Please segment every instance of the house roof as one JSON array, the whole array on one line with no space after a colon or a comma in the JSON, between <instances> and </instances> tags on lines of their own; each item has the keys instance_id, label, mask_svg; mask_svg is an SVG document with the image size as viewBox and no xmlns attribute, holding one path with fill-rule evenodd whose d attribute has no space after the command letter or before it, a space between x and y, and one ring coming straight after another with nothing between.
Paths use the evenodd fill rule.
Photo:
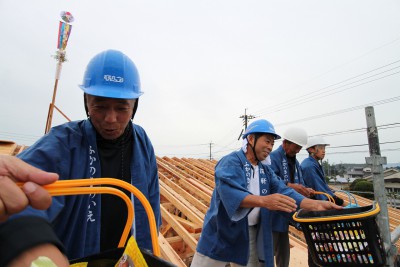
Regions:
<instances>
[{"instance_id":1,"label":"house roof","mask_svg":"<svg viewBox=\"0 0 400 267\"><path fill-rule=\"evenodd\" d=\"M400 178L400 171L398 169L394 168L390 168L383 171L383 175L384 177L385 183L387 182L391 182L392 179ZM372 181L373 177L374 176L370 175L363 178L370 181Z\"/></svg>"}]
</instances>

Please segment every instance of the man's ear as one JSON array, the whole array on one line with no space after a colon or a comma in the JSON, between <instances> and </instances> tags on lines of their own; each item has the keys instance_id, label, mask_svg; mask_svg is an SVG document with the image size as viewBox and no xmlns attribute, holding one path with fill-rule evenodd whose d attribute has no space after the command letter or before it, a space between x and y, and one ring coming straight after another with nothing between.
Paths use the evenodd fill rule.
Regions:
<instances>
[{"instance_id":1,"label":"man's ear","mask_svg":"<svg viewBox=\"0 0 400 267\"><path fill-rule=\"evenodd\" d=\"M131 118L131 120L133 120L137 110L138 106L139 98L138 98L136 99L135 100L134 107L133 108L133 112Z\"/></svg>"},{"instance_id":2,"label":"man's ear","mask_svg":"<svg viewBox=\"0 0 400 267\"><path fill-rule=\"evenodd\" d=\"M250 134L247 136L248 142L252 147L254 144L254 134Z\"/></svg>"}]
</instances>

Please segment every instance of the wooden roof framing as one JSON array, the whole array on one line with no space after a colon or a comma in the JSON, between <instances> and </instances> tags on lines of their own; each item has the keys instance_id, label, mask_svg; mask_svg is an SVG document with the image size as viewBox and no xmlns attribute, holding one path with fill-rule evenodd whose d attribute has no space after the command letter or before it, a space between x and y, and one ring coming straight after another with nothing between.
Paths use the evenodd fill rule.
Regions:
<instances>
[{"instance_id":1,"label":"wooden roof framing","mask_svg":"<svg viewBox=\"0 0 400 267\"><path fill-rule=\"evenodd\" d=\"M161 195L164 205L168 202L168 209L164 209L163 214L163 223L162 228L168 229L162 233L166 239L175 250L185 264L189 266L193 255L195 246L193 242L198 240L201 230L202 224L199 219L203 219L209 203L213 189L209 180L214 178L214 168L217 162L202 159L174 158L162 157L164 158L157 158L160 178L160 187L165 188L161 191ZM307 259L307 245L303 233L290 225L290 246L304 254L304 258ZM400 210L388 207L390 226L391 231L397 227L400 223ZM359 196L355 196L360 206L371 205L372 201ZM337 193L338 196L344 199L346 204L348 203L347 196L345 193ZM174 216L168 216L165 212L168 210ZM400 250L400 240L396 245ZM166 259L175 263L172 259ZM196 226L200 228L192 229ZM201 212L203 216L198 213Z\"/></svg>"},{"instance_id":2,"label":"wooden roof framing","mask_svg":"<svg viewBox=\"0 0 400 267\"><path fill-rule=\"evenodd\" d=\"M161 207L162 223L159 236L159 242L161 250L161 254L164 259L173 263L180 267L189 266L201 233L204 217L209 206L214 185L214 168L217 161L204 159L157 157L157 162L160 181ZM307 245L302 232L290 226L290 246L301 251L307 258ZM27 148L8 141L0 141L0 154L15 155ZM400 224L400 210L388 207L391 232ZM357 196L358 205L363 206L370 205L373 201ZM347 195L344 193L336 193L341 197L347 202ZM400 252L400 239L396 244Z\"/></svg>"}]
</instances>

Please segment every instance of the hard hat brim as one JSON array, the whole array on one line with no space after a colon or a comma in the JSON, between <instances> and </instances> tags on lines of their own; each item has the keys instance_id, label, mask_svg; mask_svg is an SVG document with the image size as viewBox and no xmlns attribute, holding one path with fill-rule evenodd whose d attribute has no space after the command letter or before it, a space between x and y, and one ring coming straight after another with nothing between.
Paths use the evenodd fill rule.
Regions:
<instances>
[{"instance_id":1,"label":"hard hat brim","mask_svg":"<svg viewBox=\"0 0 400 267\"><path fill-rule=\"evenodd\" d=\"M315 144L311 145L305 147L306 150L312 147L319 145L330 146L330 144Z\"/></svg>"},{"instance_id":2,"label":"hard hat brim","mask_svg":"<svg viewBox=\"0 0 400 267\"><path fill-rule=\"evenodd\" d=\"M140 97L143 93L142 91L137 92L125 90L116 90L116 89L109 86L97 86L85 87L82 85L77 85L87 94L102 97L112 98L123 99L136 99Z\"/></svg>"},{"instance_id":3,"label":"hard hat brim","mask_svg":"<svg viewBox=\"0 0 400 267\"><path fill-rule=\"evenodd\" d=\"M273 133L261 132L251 132L253 133L248 133L242 136L242 139L244 139L250 134L260 133L261 134L269 134L273 136L274 136L274 140L282 139L281 138L281 136L277 134Z\"/></svg>"}]
</instances>

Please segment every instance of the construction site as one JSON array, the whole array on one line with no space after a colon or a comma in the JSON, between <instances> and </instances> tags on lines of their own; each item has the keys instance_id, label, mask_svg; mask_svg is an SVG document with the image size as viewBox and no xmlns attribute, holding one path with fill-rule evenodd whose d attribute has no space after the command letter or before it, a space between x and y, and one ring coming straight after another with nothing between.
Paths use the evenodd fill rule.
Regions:
<instances>
[{"instance_id":1,"label":"construction site","mask_svg":"<svg viewBox=\"0 0 400 267\"><path fill-rule=\"evenodd\" d=\"M4 92L1 104L5 115L0 134L0 154L15 157L40 141L50 152L43 161L48 165L56 166L78 147L81 151L75 153L89 162L87 174L59 175L61 182L80 179L84 182L105 173L145 195L144 200L155 204L146 229L137 230L142 221L135 221L132 214L143 214L140 208L149 211L137 195L123 194L128 211L127 219L121 215L123 210L113 202L103 201L104 209L96 215L126 222L118 248L128 247L124 235L137 238L139 232L152 244L154 256L180 267L196 265L196 253L206 217L204 236L214 236L223 232L221 228L209 235L207 210L214 209L215 169L219 159L236 150L251 147L255 163L246 158L254 166L261 167L276 145L275 140L297 145L298 151L290 157L290 183L302 187L301 176L304 169L296 165L296 155L303 148L303 157L312 157L311 149L323 146L323 156L316 159L321 170L320 180L328 191L325 195L332 203L312 201L306 197L318 199L312 186L303 187L313 193L302 194L310 205L303 211L316 213L342 211L348 208L373 207L375 214L367 211L369 226L375 230L367 242L361 242L359 232L346 231L337 216L334 223L320 226L327 232L317 232L316 224L300 225L291 219L289 227L290 267L309 266L310 255L323 266L360 266L400 266L400 222L399 195L400 167L396 167L395 174L387 184L383 176L383 165L399 163L398 132L398 82L400 63L398 56L400 39L394 29L398 28L398 2L392 1L393 5L365 4L363 0L351 7L347 4L329 3L268 3L264 1L243 5L242 1L232 2L158 4L137 1L117 2L70 3L79 21L68 11L62 11L53 28L47 28L52 14L62 6L43 0L48 3L21 5L12 1L4 4L2 34L5 40L17 40L2 44L3 65L1 69ZM336 163L350 163L366 163L370 173L368 180L371 190L350 191L350 179L366 178L361 170L360 177L342 177L328 168ZM67 125L65 121L78 125L83 114L90 131L85 132L71 131L79 138L98 141L85 146L78 140L76 146L59 148L65 144L55 137L50 143L46 138ZM288 199L289 180L278 174L283 182L277 180L271 169L272 187L260 189L266 178L256 176L250 187L248 171L246 194L266 196L276 192ZM92 240L82 238L88 231L78 223L72 223L60 233L68 233L72 224L79 227L83 247L74 247L80 254L92 250L101 253L105 251L95 240L110 241L104 233L91 232ZM259 230L272 221L279 226L281 221L264 220L251 224L246 221L245 233L249 236L249 226L256 225L258 233L263 233L263 254L268 249L273 253L272 242L279 239ZM297 142L280 136L284 129L299 124L305 129L305 142ZM268 117L268 130L252 132L253 146L246 135L248 121ZM255 203L247 207L240 201L240 208L269 214L271 210L289 211ZM92 201L82 209L73 208L74 218L78 210L92 222L90 204L98 210L103 206ZM45 115L51 84L53 90L43 137L38 117ZM112 161L106 160L105 149L98 144L104 141L122 141L112 145ZM53 84L54 63L48 59L57 28L57 51L51 56L56 60L55 79ZM330 136L331 140L309 146L308 137ZM257 138L266 134L269 139L255 153ZM88 59L97 49L110 56ZM100 229L116 235L115 225L110 224ZM272 266L274 254L265 255L265 266ZM62 90L58 90L63 64L68 61L72 62L64 67ZM233 244L240 244L237 255L243 252L242 244L228 233ZM135 182L144 178L152 181L140 188ZM113 126L105 127L102 121L118 118ZM237 108L247 107L238 124ZM354 215L353 229L365 219ZM74 32L67 58L66 49L73 26ZM131 129L135 133L139 131L143 139L131 138ZM118 50L125 50L134 57L134 62ZM103 184L90 184L91 189L103 189ZM154 214L160 217L162 222L158 230ZM28 18L36 17L34 23L21 23ZM80 168L80 158L69 165ZM344 200L343 206L334 201L336 196ZM50 171L24 159L27 151L20 158L44 170ZM329 146L329 159L325 158L325 146ZM91 196L99 198L100 192L92 191ZM373 196L369 199L357 194L366 193ZM385 197L391 194L395 207ZM300 201L293 192L291 201ZM259 171L264 175L269 171L267 167ZM247 243L255 243L254 233ZM375 241L376 251L372 252L371 244ZM144 234L149 227L151 239ZM379 142L378 129L384 134ZM28 50L19 43L31 45ZM235 261L222 259L223 264ZM378 110L376 124L374 107ZM137 116L139 96L141 100ZM357 149L368 146L369 150Z\"/></svg>"},{"instance_id":2,"label":"construction site","mask_svg":"<svg viewBox=\"0 0 400 267\"><path fill-rule=\"evenodd\" d=\"M157 157L157 163L159 175L161 202L162 225L158 236L162 258L175 264L180 267L190 266L191 261L195 251L197 243L202 231L202 227L205 214L209 206L214 186L214 168L217 162L216 160L168 157ZM296 267L308 266L307 257L307 245L303 233L290 225L289 231L290 235L291 257L290 266L298 266ZM11 141L0 141L0 154L11 155L15 156L26 148ZM400 225L400 210L388 207L388 211L391 231ZM356 195L359 206L366 206L371 205L372 201ZM338 196L342 198L347 202L347 195L343 193L337 193ZM400 253L400 241L397 241L396 246Z\"/></svg>"}]
</instances>

